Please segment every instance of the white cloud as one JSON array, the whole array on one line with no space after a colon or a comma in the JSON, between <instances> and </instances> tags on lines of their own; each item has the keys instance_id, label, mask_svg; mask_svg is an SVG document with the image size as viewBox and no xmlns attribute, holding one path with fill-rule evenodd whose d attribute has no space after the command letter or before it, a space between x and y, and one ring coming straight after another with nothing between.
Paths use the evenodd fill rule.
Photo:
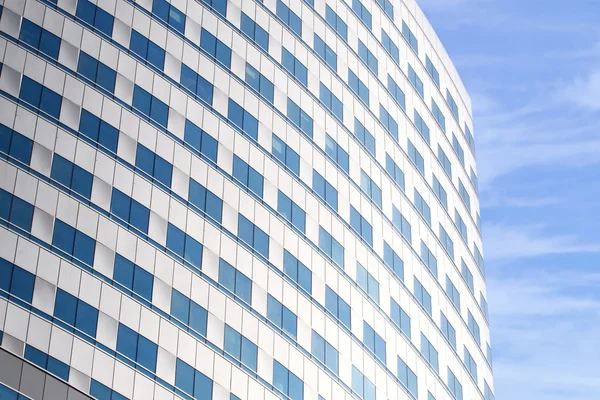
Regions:
<instances>
[{"instance_id":1,"label":"white cloud","mask_svg":"<svg viewBox=\"0 0 600 400\"><path fill-rule=\"evenodd\" d=\"M590 72L587 76L576 78L569 84L565 87L563 94L566 100L582 108L594 111L600 111L600 70Z\"/></svg>"}]
</instances>

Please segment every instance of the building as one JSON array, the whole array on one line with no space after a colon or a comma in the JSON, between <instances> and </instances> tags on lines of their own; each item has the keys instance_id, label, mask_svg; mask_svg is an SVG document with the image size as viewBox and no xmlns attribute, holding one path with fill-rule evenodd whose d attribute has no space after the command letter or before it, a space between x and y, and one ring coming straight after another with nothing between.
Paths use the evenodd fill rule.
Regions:
<instances>
[{"instance_id":1,"label":"building","mask_svg":"<svg viewBox=\"0 0 600 400\"><path fill-rule=\"evenodd\" d=\"M287 398L294 400L384 399L491 400L492 376L470 101L447 54L414 0L263 0L139 0L0 0L0 330L0 398L16 398L16 389L31 399L186 399L245 400Z\"/></svg>"}]
</instances>

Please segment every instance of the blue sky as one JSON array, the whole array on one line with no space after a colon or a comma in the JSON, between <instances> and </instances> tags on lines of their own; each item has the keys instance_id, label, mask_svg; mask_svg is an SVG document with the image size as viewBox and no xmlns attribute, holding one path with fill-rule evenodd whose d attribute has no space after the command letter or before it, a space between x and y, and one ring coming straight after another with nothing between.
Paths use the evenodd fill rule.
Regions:
<instances>
[{"instance_id":1,"label":"blue sky","mask_svg":"<svg viewBox=\"0 0 600 400\"><path fill-rule=\"evenodd\" d=\"M600 9L600 0L418 0L454 62L472 98L480 190L493 350L496 400L600 400L600 222Z\"/></svg>"}]
</instances>

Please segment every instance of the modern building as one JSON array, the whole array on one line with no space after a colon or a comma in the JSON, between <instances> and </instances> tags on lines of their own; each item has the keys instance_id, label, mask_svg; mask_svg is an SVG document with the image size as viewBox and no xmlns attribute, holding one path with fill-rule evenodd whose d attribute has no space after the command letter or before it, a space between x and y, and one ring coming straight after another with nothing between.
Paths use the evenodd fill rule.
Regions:
<instances>
[{"instance_id":1,"label":"modern building","mask_svg":"<svg viewBox=\"0 0 600 400\"><path fill-rule=\"evenodd\" d=\"M136 0L0 0L0 305L0 399L23 399L151 399L252 400L263 399L322 400L358 399L365 400L492 400L492 369L470 100L447 54L414 0Z\"/></svg>"}]
</instances>

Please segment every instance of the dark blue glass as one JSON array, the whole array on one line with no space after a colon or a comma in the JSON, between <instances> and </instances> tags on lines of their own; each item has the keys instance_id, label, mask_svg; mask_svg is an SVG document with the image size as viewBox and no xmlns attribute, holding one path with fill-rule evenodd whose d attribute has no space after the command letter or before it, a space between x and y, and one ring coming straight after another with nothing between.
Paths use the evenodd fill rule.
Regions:
<instances>
[{"instance_id":1,"label":"dark blue glass","mask_svg":"<svg viewBox=\"0 0 600 400\"><path fill-rule=\"evenodd\" d=\"M198 75L190 68L185 64L182 63L181 76L180 81L182 85L194 93L196 91ZM190 122L186 120L186 125ZM198 149L199 147L199 140L198 142ZM186 131L187 133L187 128Z\"/></svg>"},{"instance_id":2,"label":"dark blue glass","mask_svg":"<svg viewBox=\"0 0 600 400\"><path fill-rule=\"evenodd\" d=\"M137 361L138 363L152 372L156 372L157 350L157 345L146 338L140 335L139 334L138 344Z\"/></svg>"},{"instance_id":3,"label":"dark blue glass","mask_svg":"<svg viewBox=\"0 0 600 400\"><path fill-rule=\"evenodd\" d=\"M216 221L221 222L222 218L222 214L223 202L220 198L212 193L213 192L208 191L206 201L206 210L207 214L216 220Z\"/></svg>"},{"instance_id":4,"label":"dark blue glass","mask_svg":"<svg viewBox=\"0 0 600 400\"><path fill-rule=\"evenodd\" d=\"M150 117L164 127L168 126L167 125L169 108L166 104L155 97L152 97L150 112Z\"/></svg>"},{"instance_id":5,"label":"dark blue glass","mask_svg":"<svg viewBox=\"0 0 600 400\"><path fill-rule=\"evenodd\" d=\"M283 306L283 313L282 326L283 330L295 339L297 334L297 319L296 315L291 312L290 310Z\"/></svg>"},{"instance_id":6,"label":"dark blue glass","mask_svg":"<svg viewBox=\"0 0 600 400\"><path fill-rule=\"evenodd\" d=\"M114 187L112 191L111 206L110 212L125 222L129 222L130 211L131 205L131 201L130 197L124 194L115 188Z\"/></svg>"},{"instance_id":7,"label":"dark blue glass","mask_svg":"<svg viewBox=\"0 0 600 400\"><path fill-rule=\"evenodd\" d=\"M199 46L206 51L214 57L218 56L217 55L217 41L216 37L206 30L202 28L200 37L201 41Z\"/></svg>"},{"instance_id":8,"label":"dark blue glass","mask_svg":"<svg viewBox=\"0 0 600 400\"><path fill-rule=\"evenodd\" d=\"M288 370L284 367L278 361L274 360L273 371L273 385L279 390L283 393L287 395L289 393Z\"/></svg>"},{"instance_id":9,"label":"dark blue glass","mask_svg":"<svg viewBox=\"0 0 600 400\"><path fill-rule=\"evenodd\" d=\"M43 88L42 93L40 107L41 110L47 113L51 116L58 119L60 115L60 111L63 97L47 88Z\"/></svg>"},{"instance_id":10,"label":"dark blue glass","mask_svg":"<svg viewBox=\"0 0 600 400\"><path fill-rule=\"evenodd\" d=\"M70 369L69 366L53 357L49 356L47 364L47 370L51 373L68 382L69 373Z\"/></svg>"},{"instance_id":11,"label":"dark blue glass","mask_svg":"<svg viewBox=\"0 0 600 400\"><path fill-rule=\"evenodd\" d=\"M102 63L98 63L97 77L96 81L98 85L102 87L111 93L114 93L116 78L116 72L112 69Z\"/></svg>"},{"instance_id":12,"label":"dark blue glass","mask_svg":"<svg viewBox=\"0 0 600 400\"><path fill-rule=\"evenodd\" d=\"M96 8L93 4L86 0L82 0L77 2L76 16L84 21L90 25L94 25L95 16Z\"/></svg>"},{"instance_id":13,"label":"dark blue glass","mask_svg":"<svg viewBox=\"0 0 600 400\"><path fill-rule=\"evenodd\" d=\"M185 233L175 226L169 223L167 234L167 248L174 252L176 254L182 257L184 256L185 238Z\"/></svg>"},{"instance_id":14,"label":"dark blue glass","mask_svg":"<svg viewBox=\"0 0 600 400\"><path fill-rule=\"evenodd\" d=\"M193 396L194 390L194 384L195 372L193 368L186 363L177 358L176 366L176 370L175 383L176 387Z\"/></svg>"},{"instance_id":15,"label":"dark blue glass","mask_svg":"<svg viewBox=\"0 0 600 400\"><path fill-rule=\"evenodd\" d=\"M213 9L225 17L227 13L226 14L227 6L227 1L225 0L211 0Z\"/></svg>"},{"instance_id":16,"label":"dark blue glass","mask_svg":"<svg viewBox=\"0 0 600 400\"><path fill-rule=\"evenodd\" d=\"M129 221L131 225L138 229L142 232L146 234L148 233L149 223L149 217L150 213L149 209L142 205L138 202L132 199L131 205Z\"/></svg>"},{"instance_id":17,"label":"dark blue glass","mask_svg":"<svg viewBox=\"0 0 600 400\"><path fill-rule=\"evenodd\" d=\"M245 275L238 271L236 275L236 285L235 292L237 296L238 296L247 303L251 305L252 289L252 283L250 279L245 276Z\"/></svg>"},{"instance_id":18,"label":"dark blue glass","mask_svg":"<svg viewBox=\"0 0 600 400\"><path fill-rule=\"evenodd\" d=\"M244 112L243 108L231 99L229 99L228 114L228 119L237 126L241 129L243 128Z\"/></svg>"},{"instance_id":19,"label":"dark blue glass","mask_svg":"<svg viewBox=\"0 0 600 400\"><path fill-rule=\"evenodd\" d=\"M32 222L34 209L33 205L30 204L19 198L15 196L13 198L10 216L9 221L24 230L30 233Z\"/></svg>"},{"instance_id":20,"label":"dark blue glass","mask_svg":"<svg viewBox=\"0 0 600 400\"><path fill-rule=\"evenodd\" d=\"M269 257L269 236L257 227L255 227L254 238L254 246L255 250L268 259Z\"/></svg>"},{"instance_id":21,"label":"dark blue glass","mask_svg":"<svg viewBox=\"0 0 600 400\"><path fill-rule=\"evenodd\" d=\"M0 124L0 151L8 154L9 153L11 138L12 140L12 130L6 126L2 124Z\"/></svg>"},{"instance_id":22,"label":"dark blue glass","mask_svg":"<svg viewBox=\"0 0 600 400\"><path fill-rule=\"evenodd\" d=\"M32 140L16 132L13 132L9 153L11 156L25 164L29 165L31 158L33 144Z\"/></svg>"},{"instance_id":23,"label":"dark blue glass","mask_svg":"<svg viewBox=\"0 0 600 400\"><path fill-rule=\"evenodd\" d=\"M154 177L154 166L155 154L151 151L145 147L138 143L136 157L136 167L137 167L149 175Z\"/></svg>"},{"instance_id":24,"label":"dark blue glass","mask_svg":"<svg viewBox=\"0 0 600 400\"><path fill-rule=\"evenodd\" d=\"M84 109L82 109L80 120L79 131L87 137L94 141L98 141L98 137L100 126L100 119L94 115Z\"/></svg>"},{"instance_id":25,"label":"dark blue glass","mask_svg":"<svg viewBox=\"0 0 600 400\"><path fill-rule=\"evenodd\" d=\"M235 292L235 280L236 270L230 264L225 261L221 259L219 265L219 272L218 279L219 283L232 292Z\"/></svg>"},{"instance_id":26,"label":"dark blue glass","mask_svg":"<svg viewBox=\"0 0 600 400\"><path fill-rule=\"evenodd\" d=\"M133 291L148 301L152 301L153 285L153 275L136 265L135 269L133 287Z\"/></svg>"},{"instance_id":27,"label":"dark blue glass","mask_svg":"<svg viewBox=\"0 0 600 400\"><path fill-rule=\"evenodd\" d=\"M88 172L84 170L80 167L74 164L71 186L72 189L86 198L89 199L91 198L91 194L93 181L93 176Z\"/></svg>"},{"instance_id":28,"label":"dark blue glass","mask_svg":"<svg viewBox=\"0 0 600 400\"><path fill-rule=\"evenodd\" d=\"M241 214L239 214L238 223L238 236L245 242L251 246L253 246L254 240L254 225L246 218Z\"/></svg>"},{"instance_id":29,"label":"dark blue glass","mask_svg":"<svg viewBox=\"0 0 600 400\"><path fill-rule=\"evenodd\" d=\"M204 133L201 129L190 121L186 119L184 133L184 141L194 148L200 151L203 137ZM182 85L183 83L183 68L182 70ZM184 64L182 68L186 66ZM194 85L195 88L195 82Z\"/></svg>"},{"instance_id":30,"label":"dark blue glass","mask_svg":"<svg viewBox=\"0 0 600 400\"><path fill-rule=\"evenodd\" d=\"M207 329L207 322L208 314L206 310L197 304L191 301L190 307L190 311L189 326L197 332L206 337Z\"/></svg>"},{"instance_id":31,"label":"dark blue glass","mask_svg":"<svg viewBox=\"0 0 600 400\"><path fill-rule=\"evenodd\" d=\"M95 23L95 27L99 30L104 33L108 36L112 36L113 27L114 23L114 17L105 11L99 8L96 9Z\"/></svg>"},{"instance_id":32,"label":"dark blue glass","mask_svg":"<svg viewBox=\"0 0 600 400\"><path fill-rule=\"evenodd\" d=\"M263 177L257 171L252 168L249 168L248 185L250 189L261 197L263 196Z\"/></svg>"},{"instance_id":33,"label":"dark blue glass","mask_svg":"<svg viewBox=\"0 0 600 400\"><path fill-rule=\"evenodd\" d=\"M132 30L131 33L130 44L129 46L130 50L137 54L142 58L147 59L148 51L148 39L139 33L135 30Z\"/></svg>"},{"instance_id":34,"label":"dark blue glass","mask_svg":"<svg viewBox=\"0 0 600 400\"><path fill-rule=\"evenodd\" d=\"M115 153L116 153L117 149L118 140L119 132L118 130L107 123L103 121L100 124L99 137L98 142L103 146Z\"/></svg>"},{"instance_id":35,"label":"dark blue glass","mask_svg":"<svg viewBox=\"0 0 600 400\"><path fill-rule=\"evenodd\" d=\"M46 369L47 364L48 360L48 355L37 349L29 345L26 345L25 350L24 358L29 361L38 366L44 369ZM4 399L1 396L0 399Z\"/></svg>"},{"instance_id":36,"label":"dark blue glass","mask_svg":"<svg viewBox=\"0 0 600 400\"><path fill-rule=\"evenodd\" d=\"M185 248L184 259L191 264L201 269L202 259L203 247L198 241L191 237L192 236L187 235L186 237Z\"/></svg>"},{"instance_id":37,"label":"dark blue glass","mask_svg":"<svg viewBox=\"0 0 600 400\"><path fill-rule=\"evenodd\" d=\"M241 360L241 350L242 352L241 344L242 338L241 334L236 331L232 328L227 325L225 326L224 345L224 350L238 360Z\"/></svg>"},{"instance_id":38,"label":"dark blue glass","mask_svg":"<svg viewBox=\"0 0 600 400\"><path fill-rule=\"evenodd\" d=\"M136 332L122 324L119 324L117 340L117 351L132 360L136 360L136 356L138 352L138 335Z\"/></svg>"},{"instance_id":39,"label":"dark blue glass","mask_svg":"<svg viewBox=\"0 0 600 400\"><path fill-rule=\"evenodd\" d=\"M41 27L26 19L22 20L20 35L19 33L19 39L24 42L37 49L38 49L40 41L42 29Z\"/></svg>"},{"instance_id":40,"label":"dark blue glass","mask_svg":"<svg viewBox=\"0 0 600 400\"><path fill-rule=\"evenodd\" d=\"M95 252L95 240L81 232L77 231L75 237L73 256L78 259L90 266L93 265L94 258Z\"/></svg>"},{"instance_id":41,"label":"dark blue glass","mask_svg":"<svg viewBox=\"0 0 600 400\"><path fill-rule=\"evenodd\" d=\"M96 81L97 72L98 68L98 61L94 58L85 53L86 52L81 51L80 53L78 66L77 68L77 72L90 80L94 82Z\"/></svg>"},{"instance_id":42,"label":"dark blue glass","mask_svg":"<svg viewBox=\"0 0 600 400\"><path fill-rule=\"evenodd\" d=\"M35 280L35 276L27 271L15 266L13 270L10 292L19 298L28 303L32 303L33 292Z\"/></svg>"},{"instance_id":43,"label":"dark blue glass","mask_svg":"<svg viewBox=\"0 0 600 400\"><path fill-rule=\"evenodd\" d=\"M167 22L168 24L169 18L169 12L170 4L163 0L154 0L152 6L152 13L156 15L165 22Z\"/></svg>"},{"instance_id":44,"label":"dark blue glass","mask_svg":"<svg viewBox=\"0 0 600 400\"><path fill-rule=\"evenodd\" d=\"M145 116L150 116L151 99L151 95L146 91L140 87L136 85L134 89L133 100L133 107L141 111Z\"/></svg>"},{"instance_id":45,"label":"dark blue glass","mask_svg":"<svg viewBox=\"0 0 600 400\"><path fill-rule=\"evenodd\" d=\"M172 290L171 305L171 309L170 311L171 315L186 324L189 324L190 306L190 300L185 296L178 291L174 289Z\"/></svg>"},{"instance_id":46,"label":"dark blue glass","mask_svg":"<svg viewBox=\"0 0 600 400\"><path fill-rule=\"evenodd\" d=\"M195 378L194 399L212 399L212 395L213 381L209 378L203 374L198 371L195 371Z\"/></svg>"},{"instance_id":47,"label":"dark blue glass","mask_svg":"<svg viewBox=\"0 0 600 400\"><path fill-rule=\"evenodd\" d=\"M185 25L186 19L184 14L175 8L176 7L171 6L169 12L169 24L176 30L182 34L186 33L185 32Z\"/></svg>"},{"instance_id":48,"label":"dark blue glass","mask_svg":"<svg viewBox=\"0 0 600 400\"><path fill-rule=\"evenodd\" d=\"M217 159L218 145L216 139L205 133L202 136L201 154L202 153L211 160L216 163Z\"/></svg>"},{"instance_id":49,"label":"dark blue glass","mask_svg":"<svg viewBox=\"0 0 600 400\"><path fill-rule=\"evenodd\" d=\"M198 76L197 85L195 91L198 96L202 99L206 101L207 103L212 104L213 100L213 85L208 81L201 76Z\"/></svg>"},{"instance_id":50,"label":"dark blue glass","mask_svg":"<svg viewBox=\"0 0 600 400\"><path fill-rule=\"evenodd\" d=\"M91 381L90 391L90 395L96 399L101 400L111 400L111 396L112 390L104 385L93 379Z\"/></svg>"},{"instance_id":51,"label":"dark blue glass","mask_svg":"<svg viewBox=\"0 0 600 400\"><path fill-rule=\"evenodd\" d=\"M246 338L242 337L241 361L252 370L255 371L257 370L257 346Z\"/></svg>"},{"instance_id":52,"label":"dark blue glass","mask_svg":"<svg viewBox=\"0 0 600 400\"><path fill-rule=\"evenodd\" d=\"M17 400L18 396L17 392L14 391L8 387L7 387L2 384L0 384L0 398L4 400L4 399L9 400ZM0 6L0 11L2 9ZM0 16L1 16L1 12L0 12Z\"/></svg>"},{"instance_id":53,"label":"dark blue glass","mask_svg":"<svg viewBox=\"0 0 600 400\"><path fill-rule=\"evenodd\" d=\"M280 327L282 326L283 312L283 308L282 304L270 295L268 295L267 310L267 318L277 326Z\"/></svg>"},{"instance_id":54,"label":"dark blue glass","mask_svg":"<svg viewBox=\"0 0 600 400\"><path fill-rule=\"evenodd\" d=\"M75 324L76 328L87 334L92 337L96 336L97 325L98 315L98 310L84 302L79 299L77 309L77 314Z\"/></svg>"},{"instance_id":55,"label":"dark blue glass","mask_svg":"<svg viewBox=\"0 0 600 400\"><path fill-rule=\"evenodd\" d=\"M13 264L4 259L0 258L0 289L9 292L12 276L13 268Z\"/></svg>"},{"instance_id":56,"label":"dark blue glass","mask_svg":"<svg viewBox=\"0 0 600 400\"><path fill-rule=\"evenodd\" d=\"M54 246L68 254L72 254L73 250L73 246L75 241L75 229L61 221L57 219L55 223L52 242L53 246Z\"/></svg>"},{"instance_id":57,"label":"dark blue glass","mask_svg":"<svg viewBox=\"0 0 600 400\"><path fill-rule=\"evenodd\" d=\"M72 326L76 326L75 325L77 306L77 298L73 296L61 289L57 289L57 291L54 309L54 317L59 319Z\"/></svg>"},{"instance_id":58,"label":"dark blue glass","mask_svg":"<svg viewBox=\"0 0 600 400\"><path fill-rule=\"evenodd\" d=\"M158 156L155 157L154 176L155 178L166 186L171 188L172 174L172 165L162 158Z\"/></svg>"},{"instance_id":59,"label":"dark blue glass","mask_svg":"<svg viewBox=\"0 0 600 400\"><path fill-rule=\"evenodd\" d=\"M113 273L113 279L129 289L133 289L133 284L134 270L135 266L134 263L128 260L122 256L118 254L116 254Z\"/></svg>"},{"instance_id":60,"label":"dark blue glass","mask_svg":"<svg viewBox=\"0 0 600 400\"><path fill-rule=\"evenodd\" d=\"M159 69L164 70L165 50L160 47L156 44L150 41L148 43L148 49L147 60L153 65Z\"/></svg>"},{"instance_id":61,"label":"dark blue glass","mask_svg":"<svg viewBox=\"0 0 600 400\"><path fill-rule=\"evenodd\" d=\"M42 85L34 81L27 76L23 76L19 97L22 100L34 106L35 107L39 108L42 94Z\"/></svg>"},{"instance_id":62,"label":"dark blue glass","mask_svg":"<svg viewBox=\"0 0 600 400\"><path fill-rule=\"evenodd\" d=\"M188 200L193 204L202 210L206 210L206 196L207 190L201 185L194 180L190 178L189 187Z\"/></svg>"},{"instance_id":63,"label":"dark blue glass","mask_svg":"<svg viewBox=\"0 0 600 400\"><path fill-rule=\"evenodd\" d=\"M60 49L61 39L57 36L53 34L46 30L42 30L39 50L54 59L58 59L59 51Z\"/></svg>"}]
</instances>

